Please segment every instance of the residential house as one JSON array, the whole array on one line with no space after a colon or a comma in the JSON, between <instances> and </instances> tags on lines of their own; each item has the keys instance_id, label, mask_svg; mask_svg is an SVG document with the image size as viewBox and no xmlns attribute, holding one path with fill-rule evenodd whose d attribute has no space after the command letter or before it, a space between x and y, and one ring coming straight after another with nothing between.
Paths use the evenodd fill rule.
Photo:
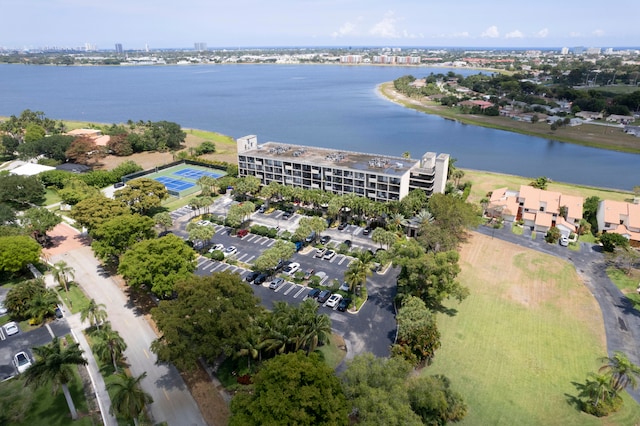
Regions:
<instances>
[{"instance_id":1,"label":"residential house","mask_svg":"<svg viewBox=\"0 0 640 426\"><path fill-rule=\"evenodd\" d=\"M580 111L575 114L576 117L582 118L586 120L599 120L603 119L603 113L601 112L584 111Z\"/></svg>"},{"instance_id":2,"label":"residential house","mask_svg":"<svg viewBox=\"0 0 640 426\"><path fill-rule=\"evenodd\" d=\"M611 232L620 234L629 239L631 246L640 247L640 204L606 200L602 200L599 204L597 212L598 231L603 232Z\"/></svg>"},{"instance_id":3,"label":"residential house","mask_svg":"<svg viewBox=\"0 0 640 426\"><path fill-rule=\"evenodd\" d=\"M631 116L624 115L610 114L606 119L607 122L614 122L620 124L625 124L625 125L633 122L635 117Z\"/></svg>"},{"instance_id":4,"label":"residential house","mask_svg":"<svg viewBox=\"0 0 640 426\"><path fill-rule=\"evenodd\" d=\"M522 220L524 225L536 231L545 233L553 226L557 227L563 235L567 236L577 231L582 216L583 206L583 201L582 197L571 196L552 191L543 190L523 184L518 192L502 188L493 191L487 210L487 214L493 217L501 217L505 220L510 221ZM566 218L561 214L561 210L566 210Z\"/></svg>"},{"instance_id":5,"label":"residential house","mask_svg":"<svg viewBox=\"0 0 640 426\"><path fill-rule=\"evenodd\" d=\"M632 126L628 125L624 127L624 132L628 134L631 134L637 137L640 137L640 126Z\"/></svg>"}]
</instances>

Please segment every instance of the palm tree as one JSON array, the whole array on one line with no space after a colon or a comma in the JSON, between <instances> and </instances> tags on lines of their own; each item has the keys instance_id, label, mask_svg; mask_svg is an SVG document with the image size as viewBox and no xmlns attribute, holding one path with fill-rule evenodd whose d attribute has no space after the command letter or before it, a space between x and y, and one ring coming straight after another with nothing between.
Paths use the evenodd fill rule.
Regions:
<instances>
[{"instance_id":1,"label":"palm tree","mask_svg":"<svg viewBox=\"0 0 640 426\"><path fill-rule=\"evenodd\" d=\"M610 380L611 387L616 394L626 388L627 386L631 386L634 390L638 386L637 377L640 377L640 367L632 363L624 353L616 351L612 357L604 357L600 360L607 363L601 367L599 371L605 371Z\"/></svg>"},{"instance_id":2,"label":"palm tree","mask_svg":"<svg viewBox=\"0 0 640 426\"><path fill-rule=\"evenodd\" d=\"M372 268L374 261L374 256L369 250L365 250L354 253L355 259L349 266L344 276L346 282L349 286L349 290L355 294L355 289L366 282L366 278L372 274L371 268Z\"/></svg>"},{"instance_id":3,"label":"palm tree","mask_svg":"<svg viewBox=\"0 0 640 426\"><path fill-rule=\"evenodd\" d=\"M25 313L32 319L35 324L41 324L47 316L48 317L53 316L59 299L57 294L52 289L47 289L42 292L36 294L30 299L28 308Z\"/></svg>"},{"instance_id":4,"label":"palm tree","mask_svg":"<svg viewBox=\"0 0 640 426\"><path fill-rule=\"evenodd\" d=\"M95 325L97 330L99 330L99 324L103 322L107 317L107 313L105 309L107 305L101 304L97 304L95 300L91 299L88 305L81 312L81 321L89 320L90 324Z\"/></svg>"},{"instance_id":5,"label":"palm tree","mask_svg":"<svg viewBox=\"0 0 640 426\"><path fill-rule=\"evenodd\" d=\"M78 416L77 412L67 385L73 378L72 365L86 365L87 363L77 342L63 350L57 337L54 337L51 344L33 348L37 360L25 373L25 384L37 387L52 382L54 394L61 386L70 411L72 419L76 420Z\"/></svg>"},{"instance_id":6,"label":"palm tree","mask_svg":"<svg viewBox=\"0 0 640 426\"><path fill-rule=\"evenodd\" d=\"M66 262L61 260L57 262L53 265L53 276L56 283L64 288L66 293L68 294L68 285L71 279L75 278L74 271L73 267L68 266Z\"/></svg>"},{"instance_id":7,"label":"palm tree","mask_svg":"<svg viewBox=\"0 0 640 426\"><path fill-rule=\"evenodd\" d=\"M111 404L110 414L122 417L128 421L132 421L136 426L138 423L138 419L147 404L153 403L152 397L141 389L140 383L146 376L146 371L137 377L132 377L122 373L115 375L115 379L106 385L107 389L111 395Z\"/></svg>"},{"instance_id":8,"label":"palm tree","mask_svg":"<svg viewBox=\"0 0 640 426\"><path fill-rule=\"evenodd\" d=\"M431 213L426 209L422 209L417 213L416 218L417 222L422 225L422 224L429 223L433 223L435 219Z\"/></svg>"},{"instance_id":9,"label":"palm tree","mask_svg":"<svg viewBox=\"0 0 640 426\"><path fill-rule=\"evenodd\" d=\"M127 344L117 331L112 329L108 322L103 329L96 333L96 340L92 348L102 363L110 362L112 363L115 371L118 371L118 362L122 359L123 354L127 347Z\"/></svg>"},{"instance_id":10,"label":"palm tree","mask_svg":"<svg viewBox=\"0 0 640 426\"><path fill-rule=\"evenodd\" d=\"M299 308L302 322L300 329L302 335L303 347L307 347L307 354L314 352L319 344L329 340L331 333L331 321L328 315L324 314L318 315L318 305L314 299L308 299L301 304Z\"/></svg>"},{"instance_id":11,"label":"palm tree","mask_svg":"<svg viewBox=\"0 0 640 426\"><path fill-rule=\"evenodd\" d=\"M590 373L590 378L586 382L580 393L580 396L589 398L590 401L594 407L597 407L601 401L605 401L609 400L614 392L611 387L610 378L606 375Z\"/></svg>"},{"instance_id":12,"label":"palm tree","mask_svg":"<svg viewBox=\"0 0 640 426\"><path fill-rule=\"evenodd\" d=\"M255 325L249 328L246 333L244 341L241 344L239 349L235 352L234 356L237 358L245 356L247 357L247 366L250 371L251 367L251 359L257 359L261 358L261 349L260 334L261 332L259 326Z\"/></svg>"}]
</instances>

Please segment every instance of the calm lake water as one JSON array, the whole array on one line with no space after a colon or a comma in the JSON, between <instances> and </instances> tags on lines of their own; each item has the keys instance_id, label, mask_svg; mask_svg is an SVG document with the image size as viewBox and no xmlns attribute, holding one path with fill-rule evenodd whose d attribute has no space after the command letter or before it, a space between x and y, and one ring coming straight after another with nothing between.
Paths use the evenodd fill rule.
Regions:
<instances>
[{"instance_id":1,"label":"calm lake water","mask_svg":"<svg viewBox=\"0 0 640 426\"><path fill-rule=\"evenodd\" d=\"M547 176L557 181L628 190L640 183L640 155L607 151L462 124L410 110L385 100L375 92L378 84L409 74L419 77L449 70L424 68L322 65L232 65L105 67L72 67L0 65L0 115L18 114L25 109L42 111L50 118L108 123L144 120L165 120L177 122L184 127L212 130L235 137L256 133L260 142L273 141L393 155L408 151L417 158L427 151L446 152L458 159L457 166L533 177ZM465 70L453 70L457 73L470 74Z\"/></svg>"}]
</instances>

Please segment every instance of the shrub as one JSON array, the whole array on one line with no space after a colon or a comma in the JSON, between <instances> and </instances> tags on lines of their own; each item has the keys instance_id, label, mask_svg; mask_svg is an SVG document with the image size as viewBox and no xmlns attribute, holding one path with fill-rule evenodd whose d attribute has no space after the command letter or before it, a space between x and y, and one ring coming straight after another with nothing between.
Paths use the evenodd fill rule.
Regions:
<instances>
[{"instance_id":1,"label":"shrub","mask_svg":"<svg viewBox=\"0 0 640 426\"><path fill-rule=\"evenodd\" d=\"M220 261L224 260L224 253L220 250L214 250L210 255L209 257L213 260Z\"/></svg>"}]
</instances>

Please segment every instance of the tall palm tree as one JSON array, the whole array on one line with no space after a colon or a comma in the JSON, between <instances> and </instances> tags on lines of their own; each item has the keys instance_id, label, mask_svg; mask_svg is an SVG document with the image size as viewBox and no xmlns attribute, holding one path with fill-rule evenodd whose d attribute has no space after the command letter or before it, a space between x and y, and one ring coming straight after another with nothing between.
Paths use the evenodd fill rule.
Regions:
<instances>
[{"instance_id":1,"label":"tall palm tree","mask_svg":"<svg viewBox=\"0 0 640 426\"><path fill-rule=\"evenodd\" d=\"M61 386L73 420L78 419L78 414L68 388L68 384L73 378L73 373L72 366L77 365L84 365L88 364L83 355L78 343L71 344L67 348L63 350L57 337L55 337L50 344L44 346L32 348L36 356L36 361L25 373L25 385L33 385L36 387L52 382L54 394Z\"/></svg>"},{"instance_id":2,"label":"tall palm tree","mask_svg":"<svg viewBox=\"0 0 640 426\"><path fill-rule=\"evenodd\" d=\"M374 256L369 250L363 250L354 253L355 259L349 266L344 276L346 282L349 286L351 292L355 294L355 289L366 282L366 278L372 275L372 268L374 261Z\"/></svg>"},{"instance_id":3,"label":"tall palm tree","mask_svg":"<svg viewBox=\"0 0 640 426\"><path fill-rule=\"evenodd\" d=\"M54 279L58 285L62 286L68 295L68 285L71 279L75 278L74 271L73 267L67 265L65 261L62 260L55 263L52 271Z\"/></svg>"},{"instance_id":4,"label":"tall palm tree","mask_svg":"<svg viewBox=\"0 0 640 426\"><path fill-rule=\"evenodd\" d=\"M601 367L599 371L604 371L610 377L611 387L616 394L629 386L636 390L638 384L637 379L640 375L640 367L632 363L624 353L616 351L612 357L604 357L600 360L607 363Z\"/></svg>"},{"instance_id":5,"label":"tall palm tree","mask_svg":"<svg viewBox=\"0 0 640 426\"><path fill-rule=\"evenodd\" d=\"M112 363L115 371L118 371L118 364L122 359L124 352L127 348L127 344L117 331L112 329L108 322L103 329L96 333L96 339L92 349L98 357L103 363L110 362Z\"/></svg>"},{"instance_id":6,"label":"tall palm tree","mask_svg":"<svg viewBox=\"0 0 640 426\"><path fill-rule=\"evenodd\" d=\"M125 374L127 373L120 373L116 375L114 380L109 382L106 386L111 395L111 406L110 413L123 418L128 421L132 421L136 426L138 423L138 419L147 404L153 403L152 397L141 389L140 383L146 376L146 371L137 377L132 377Z\"/></svg>"},{"instance_id":7,"label":"tall palm tree","mask_svg":"<svg viewBox=\"0 0 640 426\"><path fill-rule=\"evenodd\" d=\"M331 334L331 321L328 315L324 314L318 315L318 304L312 299L308 299L301 304L299 310L301 315L302 325L301 323L302 339L307 350L307 354L314 352L319 344L328 341Z\"/></svg>"},{"instance_id":8,"label":"tall palm tree","mask_svg":"<svg viewBox=\"0 0 640 426\"><path fill-rule=\"evenodd\" d=\"M89 320L90 324L95 325L97 330L99 330L99 325L107 318L106 305L102 304L98 304L94 299L91 299L88 305L81 312L81 321Z\"/></svg>"}]
</instances>

